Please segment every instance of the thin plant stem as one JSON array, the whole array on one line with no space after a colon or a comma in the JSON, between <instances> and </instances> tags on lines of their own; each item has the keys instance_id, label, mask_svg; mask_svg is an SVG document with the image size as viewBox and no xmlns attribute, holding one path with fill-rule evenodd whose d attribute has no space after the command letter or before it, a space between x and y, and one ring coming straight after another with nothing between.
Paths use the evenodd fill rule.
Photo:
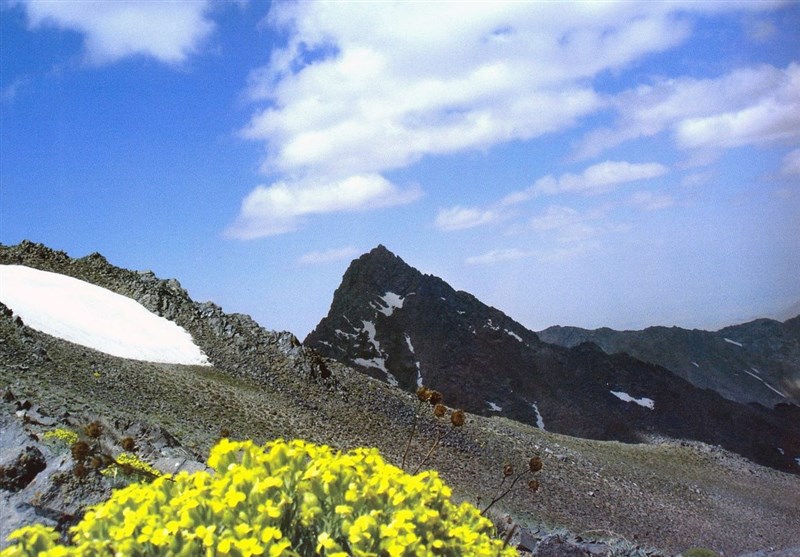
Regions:
<instances>
[{"instance_id":1,"label":"thin plant stem","mask_svg":"<svg viewBox=\"0 0 800 557\"><path fill-rule=\"evenodd\" d=\"M416 432L421 407L424 402L420 400L418 403L417 409L414 415L414 418L410 435L407 442L403 455L402 459L401 468L405 469L406 460L408 455L413 438Z\"/></svg>"},{"instance_id":2,"label":"thin plant stem","mask_svg":"<svg viewBox=\"0 0 800 557\"><path fill-rule=\"evenodd\" d=\"M456 428L452 425L451 428L444 432L439 435L425 456L420 462L411 474L412 475L417 474L422 467L427 461L436 449L442 440L448 436Z\"/></svg>"},{"instance_id":3,"label":"thin plant stem","mask_svg":"<svg viewBox=\"0 0 800 557\"><path fill-rule=\"evenodd\" d=\"M504 491L495 496L489 504L481 513L481 515L485 516L489 509L496 503L508 495L513 488L517 482L526 472L521 472L515 476L512 482L508 488ZM505 482L501 482L501 485Z\"/></svg>"}]
</instances>

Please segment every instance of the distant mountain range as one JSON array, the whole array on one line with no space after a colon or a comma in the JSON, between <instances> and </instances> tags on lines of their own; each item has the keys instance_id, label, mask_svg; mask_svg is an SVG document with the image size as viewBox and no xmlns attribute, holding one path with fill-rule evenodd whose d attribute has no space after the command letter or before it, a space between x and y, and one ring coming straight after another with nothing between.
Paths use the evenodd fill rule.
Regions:
<instances>
[{"instance_id":1,"label":"distant mountain range","mask_svg":"<svg viewBox=\"0 0 800 557\"><path fill-rule=\"evenodd\" d=\"M570 343L569 347L548 343L500 311L486 305L468 293L458 292L437 277L422 274L381 245L351 263L334 295L330 311L303 343L322 354L391 384L411 391L422 384L441 391L449 403L478 414L503 416L555 432L586 438L634 442L653 435L697 440L720 445L762 463L796 473L800 471L800 424L800 407L782 402L775 409L737 403L714 391L698 387L668 369L624 353L608 354L592 342ZM765 332L758 344L748 335L748 344L761 347L793 345L778 335L770 345ZM774 379L770 376L747 385L751 389ZM719 341L725 345L724 334L744 340L734 332L722 332ZM784 333L798 337L790 325ZM709 358L700 358L699 365L708 366ZM775 356L764 355L755 365ZM743 349L736 343L730 348Z\"/></svg>"},{"instance_id":2,"label":"distant mountain range","mask_svg":"<svg viewBox=\"0 0 800 557\"><path fill-rule=\"evenodd\" d=\"M796 316L782 323L771 319L760 319L712 332L700 330L688 330L676 327L651 327L638 331L617 331L606 328L589 330L573 327L554 326L537 333L542 341L572 347L587 342L595 343L608 354L626 353L641 360L665 367L698 387L712 389L729 399L744 403L756 402L768 407L784 402L800 405L800 316Z\"/></svg>"}]
</instances>

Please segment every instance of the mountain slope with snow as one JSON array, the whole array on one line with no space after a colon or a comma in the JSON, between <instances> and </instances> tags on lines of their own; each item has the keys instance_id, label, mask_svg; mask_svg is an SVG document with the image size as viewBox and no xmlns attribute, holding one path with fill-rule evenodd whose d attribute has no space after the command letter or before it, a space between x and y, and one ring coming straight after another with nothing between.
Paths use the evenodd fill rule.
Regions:
<instances>
[{"instance_id":1,"label":"mountain slope with snow","mask_svg":"<svg viewBox=\"0 0 800 557\"><path fill-rule=\"evenodd\" d=\"M5 304L30 327L50 335L115 356L144 361L192 365L209 365L208 360L187 331L173 322L152 313L136 301L106 289L72 277L19 265L0 265L0 300Z\"/></svg>"},{"instance_id":2,"label":"mountain slope with snow","mask_svg":"<svg viewBox=\"0 0 800 557\"><path fill-rule=\"evenodd\" d=\"M794 458L800 457L800 407L785 405L772 410L733 402L712 391L699 388L666 369L623 354L609 355L591 342L569 348L545 342L504 313L481 302L469 293L456 291L442 279L421 273L381 245L351 263L335 293L329 311L303 343L321 354L375 378L413 392L422 383L443 393L447 405L458 406L469 412L513 419L558 433L585 438L637 442L654 436L696 440L723 446L758 462L795 473L800 471Z\"/></svg>"},{"instance_id":3,"label":"mountain slope with snow","mask_svg":"<svg viewBox=\"0 0 800 557\"><path fill-rule=\"evenodd\" d=\"M573 327L554 326L537 333L543 341L567 347L573 347L585 342L595 343L608 354L626 353L638 359L664 367L700 388L712 389L731 400L746 404L754 402L770 408L780 403L800 404L800 315L782 322L769 319L760 319L715 331L691 330L674 327L651 327L637 331L616 331L609 328L590 330Z\"/></svg>"}]
</instances>

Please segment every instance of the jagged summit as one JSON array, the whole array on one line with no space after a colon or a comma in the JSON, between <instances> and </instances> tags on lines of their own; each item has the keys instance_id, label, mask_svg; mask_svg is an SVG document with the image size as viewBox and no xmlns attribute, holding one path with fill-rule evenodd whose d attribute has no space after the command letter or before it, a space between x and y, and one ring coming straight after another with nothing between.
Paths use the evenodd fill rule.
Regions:
<instances>
[{"instance_id":1,"label":"jagged summit","mask_svg":"<svg viewBox=\"0 0 800 557\"><path fill-rule=\"evenodd\" d=\"M334 295L328 314L303 342L325 356L411 392L423 384L443 392L447 403L477 414L503 416L555 432L581 437L632 442L654 435L693 439L721 445L759 461L797 472L800 467L789 455L800 455L800 430L786 424L800 418L799 408L785 404L775 411L734 403L709 390L700 389L666 369L623 354L609 355L589 341L570 348L547 343L495 307L490 307L468 293L457 291L439 277L423 274L381 245L351 263Z\"/></svg>"}]
</instances>

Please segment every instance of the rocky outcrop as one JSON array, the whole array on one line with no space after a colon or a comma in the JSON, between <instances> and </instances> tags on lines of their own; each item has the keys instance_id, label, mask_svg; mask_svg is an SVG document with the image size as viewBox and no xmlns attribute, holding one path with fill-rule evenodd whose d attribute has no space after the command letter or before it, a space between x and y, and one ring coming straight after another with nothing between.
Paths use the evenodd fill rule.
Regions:
<instances>
[{"instance_id":1,"label":"rocky outcrop","mask_svg":"<svg viewBox=\"0 0 800 557\"><path fill-rule=\"evenodd\" d=\"M99 252L75 260L64 253L33 242L25 241L15 246L0 246L0 264L15 264L67 275L105 288L136 300L153 313L173 321L188 331L196 343L214 365L236 375L269 384L274 382L274 374L289 373L307 379L333 381L329 371L320 357L302 345L292 333L267 331L245 314L226 314L219 306L210 302L194 302L176 279L160 279L149 271L132 271L111 265Z\"/></svg>"},{"instance_id":2,"label":"rocky outcrop","mask_svg":"<svg viewBox=\"0 0 800 557\"><path fill-rule=\"evenodd\" d=\"M782 403L800 404L800 315L782 322L769 319L760 319L716 331L690 330L674 327L651 327L637 331L617 331L607 328L590 330L573 327L554 326L537 333L542 340L571 348L584 342L593 342L610 354L624 352L644 361L665 367L700 388L712 389L729 399L746 404L753 402L769 407Z\"/></svg>"},{"instance_id":3,"label":"rocky outcrop","mask_svg":"<svg viewBox=\"0 0 800 557\"><path fill-rule=\"evenodd\" d=\"M448 405L460 406L472 413L503 416L555 432L587 438L637 442L654 435L690 439L721 445L758 462L800 474L800 410L794 407L782 409L796 418L787 422L786 416L762 407L734 403L709 390L700 389L666 369L623 354L609 355L591 342L568 348L548 343L500 311L486 305L468 293L456 291L439 278L422 274L381 245L351 263L334 295L330 311L304 342L324 355L409 391L423 383L442 392Z\"/></svg>"}]
</instances>

